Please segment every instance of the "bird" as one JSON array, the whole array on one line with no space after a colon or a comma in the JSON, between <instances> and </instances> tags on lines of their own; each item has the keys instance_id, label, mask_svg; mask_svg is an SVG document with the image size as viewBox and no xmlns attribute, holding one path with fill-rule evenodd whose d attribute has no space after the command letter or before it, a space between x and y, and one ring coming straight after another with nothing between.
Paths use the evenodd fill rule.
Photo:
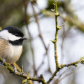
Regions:
<instances>
[{"instance_id":1,"label":"bird","mask_svg":"<svg viewBox=\"0 0 84 84\"><path fill-rule=\"evenodd\" d=\"M0 32L0 58L4 59L4 63L6 60L7 63L12 64L19 60L20 57L22 53L23 49L23 41L28 39L25 37L24 36L24 35L21 30L17 27L13 26L11 26L3 28Z\"/></svg>"}]
</instances>

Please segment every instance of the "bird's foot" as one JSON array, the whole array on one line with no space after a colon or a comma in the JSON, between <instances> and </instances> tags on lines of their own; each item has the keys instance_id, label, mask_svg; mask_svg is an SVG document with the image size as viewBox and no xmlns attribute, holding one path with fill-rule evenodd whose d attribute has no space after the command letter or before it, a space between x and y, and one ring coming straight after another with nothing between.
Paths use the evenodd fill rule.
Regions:
<instances>
[{"instance_id":1,"label":"bird's foot","mask_svg":"<svg viewBox=\"0 0 84 84\"><path fill-rule=\"evenodd\" d=\"M13 65L12 64L14 71L13 75L15 75L17 71L16 67Z\"/></svg>"},{"instance_id":2,"label":"bird's foot","mask_svg":"<svg viewBox=\"0 0 84 84\"><path fill-rule=\"evenodd\" d=\"M2 57L3 61L1 63L0 61L0 65L3 65L5 63L5 59L3 58Z\"/></svg>"},{"instance_id":3,"label":"bird's foot","mask_svg":"<svg viewBox=\"0 0 84 84\"><path fill-rule=\"evenodd\" d=\"M17 70L15 66L14 67L14 76L16 74Z\"/></svg>"}]
</instances>

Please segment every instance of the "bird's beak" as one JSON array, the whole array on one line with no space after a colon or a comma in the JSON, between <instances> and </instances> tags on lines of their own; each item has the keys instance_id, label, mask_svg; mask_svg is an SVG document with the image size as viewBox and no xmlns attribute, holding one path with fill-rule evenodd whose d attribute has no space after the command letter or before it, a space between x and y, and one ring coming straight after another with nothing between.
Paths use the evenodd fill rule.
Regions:
<instances>
[{"instance_id":1,"label":"bird's beak","mask_svg":"<svg viewBox=\"0 0 84 84\"><path fill-rule=\"evenodd\" d=\"M27 40L27 38L25 37L21 38L24 40Z\"/></svg>"}]
</instances>

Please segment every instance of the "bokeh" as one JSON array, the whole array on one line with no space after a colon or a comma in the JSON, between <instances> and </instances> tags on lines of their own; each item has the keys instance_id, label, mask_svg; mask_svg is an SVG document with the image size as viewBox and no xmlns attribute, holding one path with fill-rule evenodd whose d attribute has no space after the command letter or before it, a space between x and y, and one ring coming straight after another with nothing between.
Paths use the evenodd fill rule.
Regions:
<instances>
[{"instance_id":1,"label":"bokeh","mask_svg":"<svg viewBox=\"0 0 84 84\"><path fill-rule=\"evenodd\" d=\"M53 3L57 2L58 9L57 7L57 9L60 14L59 18L58 19L58 25L63 27L61 28L63 29L59 30L58 36L57 47L58 60L59 64L67 64L73 62L74 62L80 59L80 57L84 56L84 6L84 1L82 0L38 0L0 0L0 27L2 28L10 26L16 26L21 29L24 34L28 39L28 40L23 43L24 46L22 55L20 59L17 62L20 68L23 66L23 70L26 74L29 73L29 76L34 77L38 77L42 74L44 77L46 81L50 78L55 70L56 65L55 67L54 50L54 46L51 40L53 40L55 36L55 15L53 11L52 13L52 9L54 9L54 7ZM65 68L59 72L58 71L57 75L50 84L83 84L84 80L84 65L78 64L78 67L75 68L74 66L69 67ZM3 66L0 66L0 84L22 84L22 82L23 78L15 75L10 74L7 69ZM39 84L39 82L32 82L35 84Z\"/></svg>"}]
</instances>

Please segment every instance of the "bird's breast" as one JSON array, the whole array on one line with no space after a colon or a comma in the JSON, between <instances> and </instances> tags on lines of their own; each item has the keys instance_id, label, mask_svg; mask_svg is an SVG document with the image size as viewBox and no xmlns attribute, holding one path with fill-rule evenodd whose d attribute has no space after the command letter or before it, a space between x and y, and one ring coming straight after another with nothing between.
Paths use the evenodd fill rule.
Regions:
<instances>
[{"instance_id":1,"label":"bird's breast","mask_svg":"<svg viewBox=\"0 0 84 84\"><path fill-rule=\"evenodd\" d=\"M9 48L10 49L6 51L8 51L8 56L6 57L6 61L11 64L17 61L20 57L22 53L23 48L22 45L16 46L10 45Z\"/></svg>"}]
</instances>

